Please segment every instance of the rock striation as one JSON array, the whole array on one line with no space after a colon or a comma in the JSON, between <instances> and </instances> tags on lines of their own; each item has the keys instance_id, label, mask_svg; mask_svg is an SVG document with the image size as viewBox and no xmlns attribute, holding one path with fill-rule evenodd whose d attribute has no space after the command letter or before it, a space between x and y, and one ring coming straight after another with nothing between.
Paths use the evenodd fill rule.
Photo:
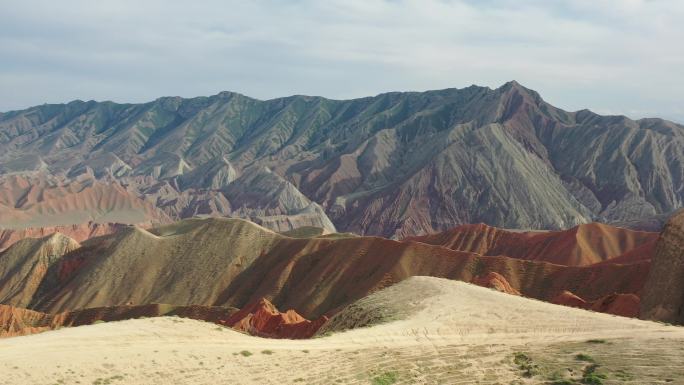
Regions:
<instances>
[{"instance_id":1,"label":"rock striation","mask_svg":"<svg viewBox=\"0 0 684 385\"><path fill-rule=\"evenodd\" d=\"M189 318L221 324L231 317L238 309L223 307L194 305L190 306L176 306L165 304L147 304L135 306L125 305L110 307L81 309L73 311L51 314L5 305L0 305L0 337L9 337L32 334L57 329L64 327L89 325L101 322L106 322L145 317L170 316Z\"/></svg>"},{"instance_id":2,"label":"rock striation","mask_svg":"<svg viewBox=\"0 0 684 385\"><path fill-rule=\"evenodd\" d=\"M643 286L650 262L643 261L626 264L602 264L587 266L566 266L499 256L486 256L413 241L398 241L375 237L366 237L341 234L315 235L296 238L277 233L246 220L209 218L184 220L176 223L148 229L130 226L110 235L93 238L76 245L64 247L45 262L44 253L30 251L40 250L41 240L29 239L18 242L0 254L0 280L9 284L0 286L0 303L54 314L82 309L166 303L182 306L219 306L243 309L265 297L280 309L294 309L306 319L313 320L333 314L342 307L371 293L417 275L435 276L471 282L475 279L485 285L545 301L565 289L585 298L596 299L613 293L638 294Z\"/></svg>"},{"instance_id":3,"label":"rock striation","mask_svg":"<svg viewBox=\"0 0 684 385\"><path fill-rule=\"evenodd\" d=\"M322 227L360 234L400 238L446 230L458 224L483 223L504 228L531 229L563 229L595 221L654 227L661 217L682 207L684 200L684 126L659 119L632 120L622 116L602 116L587 110L567 112L550 105L537 93L513 81L494 89L475 86L420 92L394 92L352 100L332 100L320 97L295 96L262 101L231 92L189 99L166 97L140 104L82 101L33 107L0 115L0 226L42 226L81 223L87 221L135 223L181 219L196 216L240 216L283 232L302 225Z\"/></svg>"},{"instance_id":4,"label":"rock striation","mask_svg":"<svg viewBox=\"0 0 684 385\"><path fill-rule=\"evenodd\" d=\"M520 295L520 292L512 287L508 281L503 276L498 273L494 272L490 272L485 275L474 277L471 283L481 286L493 289L505 293L515 295Z\"/></svg>"},{"instance_id":5,"label":"rock striation","mask_svg":"<svg viewBox=\"0 0 684 385\"><path fill-rule=\"evenodd\" d=\"M552 298L550 302L555 304L586 309L599 312L634 318L639 315L640 299L636 294L623 294L613 293L592 301L587 301L569 291L564 291Z\"/></svg>"},{"instance_id":6,"label":"rock striation","mask_svg":"<svg viewBox=\"0 0 684 385\"><path fill-rule=\"evenodd\" d=\"M480 224L463 225L443 232L422 236L408 237L407 240L443 246L455 250L473 252L483 255L503 255L514 258L541 261L570 266L586 266L598 263L630 263L651 259L658 233L631 230L598 223L591 223L576 226L568 230L556 231L523 231L507 230Z\"/></svg>"},{"instance_id":7,"label":"rock striation","mask_svg":"<svg viewBox=\"0 0 684 385\"><path fill-rule=\"evenodd\" d=\"M684 324L684 211L680 211L669 219L657 242L651 268L644 287L640 311L640 318L655 320L679 324Z\"/></svg>"},{"instance_id":8,"label":"rock striation","mask_svg":"<svg viewBox=\"0 0 684 385\"><path fill-rule=\"evenodd\" d=\"M25 238L41 238L55 233L59 233L68 237L78 242L81 242L94 237L112 234L126 226L122 224L112 223L102 223L88 222L81 224L41 227L34 227L18 229L0 229L0 251L5 250L14 243ZM142 222L139 226L146 227Z\"/></svg>"},{"instance_id":9,"label":"rock striation","mask_svg":"<svg viewBox=\"0 0 684 385\"><path fill-rule=\"evenodd\" d=\"M263 298L249 305L234 314L227 320L221 323L225 325L244 332L261 337L274 338L300 339L312 337L316 332L328 319L326 316L322 316L312 321L306 319L291 309L282 314L274 305L264 298Z\"/></svg>"}]
</instances>

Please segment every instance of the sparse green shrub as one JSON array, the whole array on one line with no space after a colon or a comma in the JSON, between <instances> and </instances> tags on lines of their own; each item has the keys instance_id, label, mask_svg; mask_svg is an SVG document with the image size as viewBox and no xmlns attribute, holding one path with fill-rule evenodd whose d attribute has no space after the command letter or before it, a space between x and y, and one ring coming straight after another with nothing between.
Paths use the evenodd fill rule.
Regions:
<instances>
[{"instance_id":1,"label":"sparse green shrub","mask_svg":"<svg viewBox=\"0 0 684 385\"><path fill-rule=\"evenodd\" d=\"M398 376L396 372L385 372L381 374L376 376L371 379L371 383L374 385L389 385L394 384L398 381Z\"/></svg>"},{"instance_id":2,"label":"sparse green shrub","mask_svg":"<svg viewBox=\"0 0 684 385\"><path fill-rule=\"evenodd\" d=\"M529 378L534 376L534 375L538 374L538 367L527 354L520 352L515 352L514 355L514 362L523 373L523 377Z\"/></svg>"},{"instance_id":3,"label":"sparse green shrub","mask_svg":"<svg viewBox=\"0 0 684 385\"><path fill-rule=\"evenodd\" d=\"M592 364L585 368L583 374L581 381L582 384L593 385L603 385L603 380L608 377L604 374L596 373L596 369L600 366L596 364Z\"/></svg>"},{"instance_id":4,"label":"sparse green shrub","mask_svg":"<svg viewBox=\"0 0 684 385\"><path fill-rule=\"evenodd\" d=\"M551 380L550 385L572 385L574 384L570 381L566 379L564 379L562 375L558 372L553 372L548 378L549 382Z\"/></svg>"},{"instance_id":5,"label":"sparse green shrub","mask_svg":"<svg viewBox=\"0 0 684 385\"><path fill-rule=\"evenodd\" d=\"M272 350L264 350L260 352L263 354L270 355L274 353Z\"/></svg>"},{"instance_id":6,"label":"sparse green shrub","mask_svg":"<svg viewBox=\"0 0 684 385\"><path fill-rule=\"evenodd\" d=\"M248 357L252 355L252 353L246 350L244 350L239 353L240 354L245 357Z\"/></svg>"},{"instance_id":7,"label":"sparse green shrub","mask_svg":"<svg viewBox=\"0 0 684 385\"><path fill-rule=\"evenodd\" d=\"M586 341L586 342L592 344L605 344L606 342L606 340L602 339L591 339Z\"/></svg>"},{"instance_id":8,"label":"sparse green shrub","mask_svg":"<svg viewBox=\"0 0 684 385\"><path fill-rule=\"evenodd\" d=\"M579 361L590 362L595 362L595 360L590 356L586 354L582 353L575 355L575 359Z\"/></svg>"}]
</instances>

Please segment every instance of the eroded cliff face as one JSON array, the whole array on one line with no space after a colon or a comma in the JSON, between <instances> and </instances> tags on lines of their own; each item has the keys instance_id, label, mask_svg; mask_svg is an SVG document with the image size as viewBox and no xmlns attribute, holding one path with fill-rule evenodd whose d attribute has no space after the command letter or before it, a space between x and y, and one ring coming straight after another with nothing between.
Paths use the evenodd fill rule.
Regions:
<instances>
[{"instance_id":1,"label":"eroded cliff face","mask_svg":"<svg viewBox=\"0 0 684 385\"><path fill-rule=\"evenodd\" d=\"M643 291L643 297L640 309L641 318L680 324L684 324L684 210L682 210L669 219L662 232L657 242L650 272Z\"/></svg>"}]
</instances>

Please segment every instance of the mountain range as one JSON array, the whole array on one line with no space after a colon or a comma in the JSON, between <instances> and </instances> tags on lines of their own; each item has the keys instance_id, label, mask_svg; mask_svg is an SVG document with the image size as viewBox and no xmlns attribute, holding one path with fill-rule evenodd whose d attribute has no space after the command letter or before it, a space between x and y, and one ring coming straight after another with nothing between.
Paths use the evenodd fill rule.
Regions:
<instances>
[{"instance_id":1,"label":"mountain range","mask_svg":"<svg viewBox=\"0 0 684 385\"><path fill-rule=\"evenodd\" d=\"M539 94L512 81L496 89L478 86L422 92L396 92L352 100L331 100L320 97L294 96L264 101L229 92L189 99L166 97L142 104L84 101L39 106L0 114L0 227L13 228L70 225L92 221L157 225L195 216L232 216L245 218L279 232L311 225L332 231L400 238L446 230L460 224L481 223L504 228L529 229L563 229L595 221L658 231L664 219L684 203L684 126L659 119L632 120L622 116L602 116L587 110L568 113L545 102Z\"/></svg>"}]
</instances>

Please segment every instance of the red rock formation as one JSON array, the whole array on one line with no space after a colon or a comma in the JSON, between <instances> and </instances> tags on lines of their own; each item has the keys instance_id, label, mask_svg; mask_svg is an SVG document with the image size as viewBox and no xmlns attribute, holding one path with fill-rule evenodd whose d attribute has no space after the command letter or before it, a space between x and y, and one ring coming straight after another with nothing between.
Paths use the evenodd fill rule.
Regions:
<instances>
[{"instance_id":1,"label":"red rock formation","mask_svg":"<svg viewBox=\"0 0 684 385\"><path fill-rule=\"evenodd\" d=\"M628 317L637 317L639 312L640 302L640 298L634 294L613 294L601 298L598 300L593 302L590 309L599 312L600 312Z\"/></svg>"},{"instance_id":2,"label":"red rock formation","mask_svg":"<svg viewBox=\"0 0 684 385\"><path fill-rule=\"evenodd\" d=\"M56 329L67 326L78 326L94 324L99 321L115 321L145 317L168 316L177 316L221 324L226 322L238 309L218 306L176 306L164 304L149 304L133 306L128 305L94 308L51 314L31 310L7 305L0 305L0 338L32 334Z\"/></svg>"},{"instance_id":3,"label":"red rock formation","mask_svg":"<svg viewBox=\"0 0 684 385\"><path fill-rule=\"evenodd\" d=\"M497 290L498 291L514 295L520 295L520 292L511 286L509 282L503 276L498 273L494 272L489 272L488 274L481 276L477 276L472 279L471 283L481 286Z\"/></svg>"},{"instance_id":4,"label":"red rock formation","mask_svg":"<svg viewBox=\"0 0 684 385\"><path fill-rule=\"evenodd\" d=\"M0 172L0 228L25 228L37 224L46 226L67 225L83 223L90 221L101 223L120 222L133 224L146 223L163 223L171 219L151 202L142 198L136 193L127 189L122 183L113 180L97 179L93 175L83 174L75 178L68 178L62 175L57 176L47 173L2 175Z\"/></svg>"},{"instance_id":5,"label":"red rock formation","mask_svg":"<svg viewBox=\"0 0 684 385\"><path fill-rule=\"evenodd\" d=\"M587 302L578 296L569 291L565 290L551 300L551 303L566 306L581 308L586 308Z\"/></svg>"},{"instance_id":6,"label":"red rock formation","mask_svg":"<svg viewBox=\"0 0 684 385\"><path fill-rule=\"evenodd\" d=\"M638 296L634 294L611 294L600 298L594 301L586 301L573 293L568 291L564 291L551 300L552 303L567 306L581 308L594 311L628 317L637 317L639 310L640 300Z\"/></svg>"},{"instance_id":7,"label":"red rock formation","mask_svg":"<svg viewBox=\"0 0 684 385\"><path fill-rule=\"evenodd\" d=\"M408 240L447 247L453 250L472 252L488 256L502 255L518 259L542 261L569 266L585 266L608 261L613 261L625 264L648 259L652 257L658 234L620 228L598 223L592 223L574 227L564 231L511 231L481 224L463 225L444 232L422 236L406 238Z\"/></svg>"},{"instance_id":8,"label":"red rock formation","mask_svg":"<svg viewBox=\"0 0 684 385\"><path fill-rule=\"evenodd\" d=\"M54 226L44 227L38 227L18 229L0 229L0 251L4 250L17 241L26 238L40 238L58 232L73 239L79 243L93 237L111 234L117 231L126 225L114 223L98 223L89 222L77 225Z\"/></svg>"},{"instance_id":9,"label":"red rock formation","mask_svg":"<svg viewBox=\"0 0 684 385\"><path fill-rule=\"evenodd\" d=\"M26 309L0 304L0 337L7 337L31 334L53 329L49 324L52 317L47 314Z\"/></svg>"},{"instance_id":10,"label":"red rock formation","mask_svg":"<svg viewBox=\"0 0 684 385\"><path fill-rule=\"evenodd\" d=\"M323 316L313 321L308 320L304 318L295 311L291 309L282 314L272 303L263 298L247 306L232 316L223 324L250 334L263 337L276 338L302 339L311 337L329 319Z\"/></svg>"}]
</instances>

